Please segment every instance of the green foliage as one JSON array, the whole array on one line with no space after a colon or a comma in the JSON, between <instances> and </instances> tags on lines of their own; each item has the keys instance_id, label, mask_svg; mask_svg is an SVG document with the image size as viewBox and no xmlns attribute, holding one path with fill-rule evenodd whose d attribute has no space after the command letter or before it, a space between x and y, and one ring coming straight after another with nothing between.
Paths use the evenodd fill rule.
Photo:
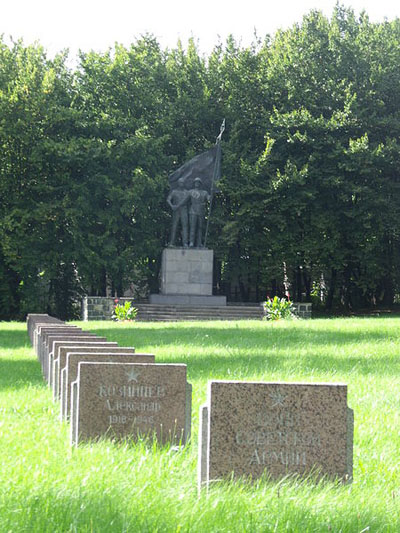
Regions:
<instances>
[{"instance_id":1,"label":"green foliage","mask_svg":"<svg viewBox=\"0 0 400 533\"><path fill-rule=\"evenodd\" d=\"M154 37L144 36L127 47L118 45L104 53L81 53L76 69L68 69L64 53L50 60L41 46L26 46L21 42L0 42L0 295L3 317L21 318L21 310L49 312L63 318L75 316L80 294L122 294L134 281L142 294L157 291L162 248L168 241L171 213L167 206L168 173L213 144L223 118L228 122L222 141L222 177L214 201L207 244L215 250L215 281L218 291L234 301L261 301L266 293L283 296L285 275L294 301L310 300L313 286L323 280L323 307L353 309L392 304L400 289L400 121L397 95L400 90L400 20L373 24L364 13L357 17L352 10L337 4L330 19L314 9L299 24L243 48L231 37L216 46L208 58L201 57L192 38L185 49L179 42L174 50L162 50Z\"/></svg>"},{"instance_id":2,"label":"green foliage","mask_svg":"<svg viewBox=\"0 0 400 533\"><path fill-rule=\"evenodd\" d=\"M131 302L127 301L122 304L117 303L119 300L115 300L116 304L113 312L112 319L116 321L131 321L135 320L138 312L137 308L133 307Z\"/></svg>"},{"instance_id":3,"label":"green foliage","mask_svg":"<svg viewBox=\"0 0 400 533\"><path fill-rule=\"evenodd\" d=\"M285 298L280 298L276 295L273 299L269 298L263 303L264 309L264 319L269 320L291 319L295 317L293 305L291 301Z\"/></svg>"}]
</instances>

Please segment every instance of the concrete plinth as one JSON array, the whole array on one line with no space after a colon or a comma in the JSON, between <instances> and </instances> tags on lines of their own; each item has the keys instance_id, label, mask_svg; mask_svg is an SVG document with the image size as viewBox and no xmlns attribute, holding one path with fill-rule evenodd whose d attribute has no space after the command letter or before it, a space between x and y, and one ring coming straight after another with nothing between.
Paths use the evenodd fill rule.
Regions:
<instances>
[{"instance_id":1,"label":"concrete plinth","mask_svg":"<svg viewBox=\"0 0 400 533\"><path fill-rule=\"evenodd\" d=\"M163 294L151 294L149 297L150 304L155 304L168 306L169 305L194 306L200 307L202 306L217 307L226 306L226 296L209 296L187 295L171 294L167 295Z\"/></svg>"},{"instance_id":2,"label":"concrete plinth","mask_svg":"<svg viewBox=\"0 0 400 533\"><path fill-rule=\"evenodd\" d=\"M201 249L167 248L163 250L161 273L161 283L160 292L164 295L187 295L212 296L213 268L213 250Z\"/></svg>"},{"instance_id":3,"label":"concrete plinth","mask_svg":"<svg viewBox=\"0 0 400 533\"><path fill-rule=\"evenodd\" d=\"M213 276L213 250L196 248L164 248L162 256L160 294L150 294L149 298L150 304L155 304L169 306L177 305L182 306L217 307L226 306L226 296L212 296Z\"/></svg>"}]
</instances>

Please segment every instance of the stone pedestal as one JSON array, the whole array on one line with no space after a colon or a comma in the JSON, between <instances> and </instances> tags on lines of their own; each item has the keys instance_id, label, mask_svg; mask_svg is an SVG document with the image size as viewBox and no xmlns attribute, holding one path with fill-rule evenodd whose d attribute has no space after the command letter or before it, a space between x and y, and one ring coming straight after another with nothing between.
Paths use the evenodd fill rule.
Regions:
<instances>
[{"instance_id":1,"label":"stone pedestal","mask_svg":"<svg viewBox=\"0 0 400 533\"><path fill-rule=\"evenodd\" d=\"M226 297L220 296L212 296L213 272L213 250L205 249L167 248L163 250L161 272L161 281L160 294L152 294L149 299L152 304L176 305L181 305L222 306L226 305Z\"/></svg>"}]
</instances>

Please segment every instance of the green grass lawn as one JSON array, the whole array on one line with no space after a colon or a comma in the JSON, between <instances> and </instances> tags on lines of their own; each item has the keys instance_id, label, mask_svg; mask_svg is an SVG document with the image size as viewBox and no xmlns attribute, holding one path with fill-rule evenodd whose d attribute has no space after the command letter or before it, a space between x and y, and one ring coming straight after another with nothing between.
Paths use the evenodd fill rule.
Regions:
<instances>
[{"instance_id":1,"label":"green grass lawn","mask_svg":"<svg viewBox=\"0 0 400 533\"><path fill-rule=\"evenodd\" d=\"M83 327L123 346L135 346L137 351L154 353L158 362L187 363L188 379L193 385L192 442L181 452L143 444L115 444L107 441L71 448L69 442L69 425L58 420L58 408L52 401L50 391L41 376L39 364L29 343L25 324L0 322L0 532L202 532L400 532L400 318L355 318L270 323L251 321L229 322L141 323L117 324L110 322L79 323ZM354 411L354 482L346 486L329 482L315 484L286 479L279 482L260 481L254 485L236 482L216 484L197 496L197 440L199 407L205 401L207 381L211 379L307 382L342 382L348 384L348 404Z\"/></svg>"}]
</instances>

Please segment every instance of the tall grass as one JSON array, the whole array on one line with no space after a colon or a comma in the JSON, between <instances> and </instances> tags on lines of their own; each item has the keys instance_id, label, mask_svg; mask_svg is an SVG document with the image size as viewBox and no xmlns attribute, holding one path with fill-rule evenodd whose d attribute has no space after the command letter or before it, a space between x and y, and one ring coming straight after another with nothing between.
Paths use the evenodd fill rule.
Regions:
<instances>
[{"instance_id":1,"label":"tall grass","mask_svg":"<svg viewBox=\"0 0 400 533\"><path fill-rule=\"evenodd\" d=\"M0 323L0 532L202 532L367 532L399 532L400 525L400 320L393 318L357 318L269 323L252 321L231 322L141 323L116 324L109 322L85 322L84 327L124 346L135 346L137 351L155 353L157 362L182 362L188 365L188 379L193 385L192 441L182 452L140 443L102 441L72 449L69 444L68 424L58 421L58 410L41 376L38 363L30 346L24 324ZM348 384L349 406L354 409L354 482L346 487L328 482L317 483L286 479L276 482L262 480L253 485L237 482L218 483L198 497L196 484L198 411L205 398L208 379L225 379L304 382L343 382Z\"/></svg>"}]
</instances>

